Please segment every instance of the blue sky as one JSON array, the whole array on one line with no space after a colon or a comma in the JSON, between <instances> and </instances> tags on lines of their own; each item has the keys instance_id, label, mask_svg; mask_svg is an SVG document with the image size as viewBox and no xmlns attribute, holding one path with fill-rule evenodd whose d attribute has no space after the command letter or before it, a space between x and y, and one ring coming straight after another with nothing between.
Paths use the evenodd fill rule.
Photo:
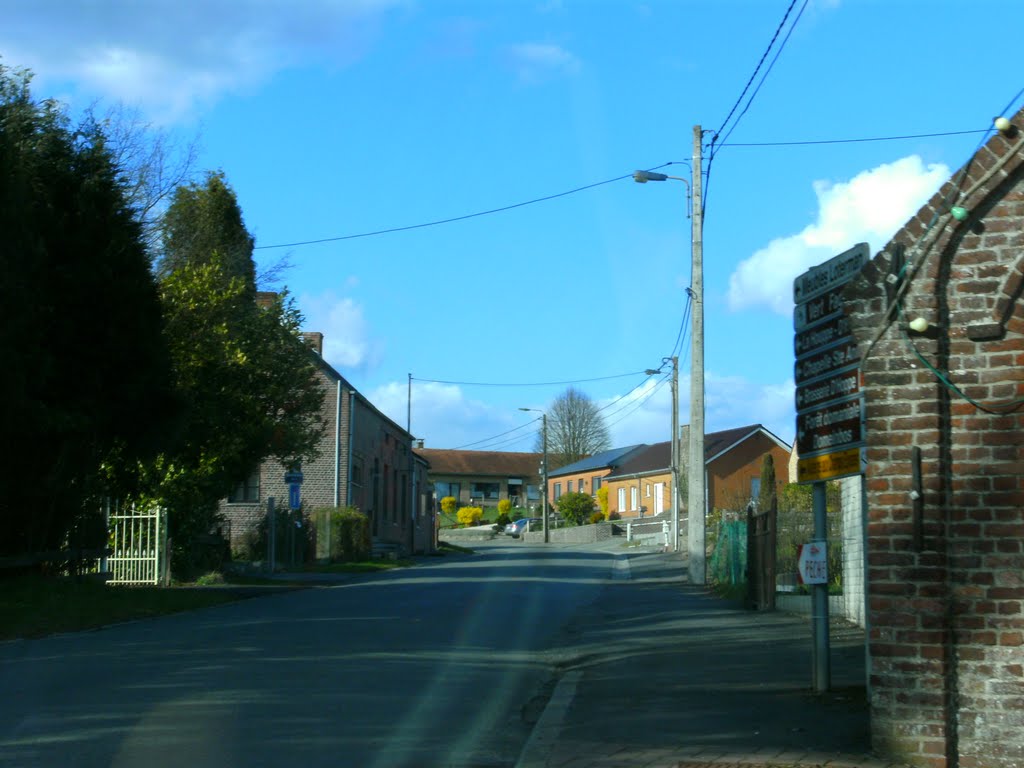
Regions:
<instances>
[{"instance_id":1,"label":"blue sky","mask_svg":"<svg viewBox=\"0 0 1024 768\"><path fill-rule=\"evenodd\" d=\"M5 64L34 70L36 96L61 98L74 110L123 100L178 137L201 137L200 169L223 169L239 198L262 268L286 255L293 266L283 278L313 329L326 334L326 358L386 413L405 425L408 373L413 380L412 431L429 446L532 450L534 426L519 407L544 408L566 386L479 386L463 383L520 384L600 379L576 384L603 408L616 445L669 439L670 387L641 373L672 353L683 320L690 269L690 231L683 183L637 185L629 178L510 211L396 233L287 248L265 246L358 234L452 218L544 197L691 157L693 125L717 131L740 95L788 7L788 0L434 2L407 0L149 0L15 0L6 4L0 47ZM809 0L774 66L711 166L704 231L707 430L760 422L789 442L794 436L791 280L800 272L864 240L874 253L975 149L980 133L897 141L778 147L728 146L732 144L877 137L986 129L1023 85L1016 58L1024 6L1017 0ZM688 422L689 333L681 354L681 423ZM666 171L688 177L682 163Z\"/></svg>"}]
</instances>

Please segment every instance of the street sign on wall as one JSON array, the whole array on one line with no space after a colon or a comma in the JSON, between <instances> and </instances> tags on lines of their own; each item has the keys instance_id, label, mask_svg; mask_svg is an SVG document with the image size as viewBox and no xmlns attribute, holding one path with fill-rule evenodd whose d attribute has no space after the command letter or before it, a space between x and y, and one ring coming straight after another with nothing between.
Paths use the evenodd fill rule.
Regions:
<instances>
[{"instance_id":1,"label":"street sign on wall","mask_svg":"<svg viewBox=\"0 0 1024 768\"><path fill-rule=\"evenodd\" d=\"M865 442L862 396L858 368L860 357L848 318L843 313L842 291L868 261L869 249L865 242L800 275L794 282L794 340L797 425L798 481L812 482L861 472L860 448ZM850 451L857 453L854 461Z\"/></svg>"},{"instance_id":2,"label":"street sign on wall","mask_svg":"<svg viewBox=\"0 0 1024 768\"><path fill-rule=\"evenodd\" d=\"M808 458L799 458L797 472L797 483L805 483L823 481L858 474L863 471L862 454L862 448L855 448L842 451L828 453Z\"/></svg>"}]
</instances>

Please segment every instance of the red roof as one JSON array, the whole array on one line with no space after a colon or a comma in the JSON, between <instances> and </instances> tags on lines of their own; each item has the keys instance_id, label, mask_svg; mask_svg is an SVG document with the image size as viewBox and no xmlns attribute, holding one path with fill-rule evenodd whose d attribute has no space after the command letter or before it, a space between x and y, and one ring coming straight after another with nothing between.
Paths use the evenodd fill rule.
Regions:
<instances>
[{"instance_id":1,"label":"red roof","mask_svg":"<svg viewBox=\"0 0 1024 768\"><path fill-rule=\"evenodd\" d=\"M540 453L429 449L416 449L416 453L429 461L431 474L442 475L454 475L532 477L538 476L541 457Z\"/></svg>"}]
</instances>

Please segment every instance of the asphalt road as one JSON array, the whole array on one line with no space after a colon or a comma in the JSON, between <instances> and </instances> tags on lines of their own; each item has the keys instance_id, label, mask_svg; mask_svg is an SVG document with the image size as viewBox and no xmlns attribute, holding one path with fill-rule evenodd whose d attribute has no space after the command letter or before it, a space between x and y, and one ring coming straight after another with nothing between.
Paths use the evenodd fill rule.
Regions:
<instances>
[{"instance_id":1,"label":"asphalt road","mask_svg":"<svg viewBox=\"0 0 1024 768\"><path fill-rule=\"evenodd\" d=\"M515 541L473 545L478 554L432 559L414 568L162 618L36 640L0 643L0 766L189 766L358 766L362 768L417 766L513 766L530 732L530 720L544 704L559 651L550 650L575 611L594 601L614 572L614 553L569 548L544 550Z\"/></svg>"}]
</instances>

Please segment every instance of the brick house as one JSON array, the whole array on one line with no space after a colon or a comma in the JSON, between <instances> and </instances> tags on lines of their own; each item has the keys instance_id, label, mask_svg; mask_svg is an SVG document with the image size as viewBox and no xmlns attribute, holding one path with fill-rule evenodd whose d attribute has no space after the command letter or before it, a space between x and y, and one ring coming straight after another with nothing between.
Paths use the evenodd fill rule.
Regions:
<instances>
[{"instance_id":1,"label":"brick house","mask_svg":"<svg viewBox=\"0 0 1024 768\"><path fill-rule=\"evenodd\" d=\"M428 480L436 509L443 497L452 496L458 499L460 505L496 506L499 501L507 499L516 507L540 504L540 466L543 456L537 453L457 450L417 448L416 453L424 458L430 465Z\"/></svg>"},{"instance_id":2,"label":"brick house","mask_svg":"<svg viewBox=\"0 0 1024 768\"><path fill-rule=\"evenodd\" d=\"M397 547L402 553L431 551L433 544L434 520L428 492L427 461L414 455L410 433L382 413L322 357L323 334L309 332L306 337L316 358L320 382L325 394L323 418L325 427L319 446L319 457L303 465L302 504L307 513L320 507L353 506L369 516L374 542ZM288 504L288 488L284 481L285 467L275 460L266 460L220 504L220 512L229 523L232 548L242 547L246 536L266 514L267 499L273 496L280 507Z\"/></svg>"},{"instance_id":3,"label":"brick house","mask_svg":"<svg viewBox=\"0 0 1024 768\"><path fill-rule=\"evenodd\" d=\"M708 512L715 509L737 511L742 511L750 500L758 497L762 463L765 455L770 453L773 457L778 483L785 483L787 476L792 447L760 424L746 426L705 434L705 483ZM680 467L686 467L688 451L688 426L683 426L680 453Z\"/></svg>"},{"instance_id":4,"label":"brick house","mask_svg":"<svg viewBox=\"0 0 1024 768\"><path fill-rule=\"evenodd\" d=\"M604 477L608 475L624 462L648 446L640 444L603 451L548 473L548 494L549 504L557 508L557 501L564 493L577 492L587 493L595 497Z\"/></svg>"},{"instance_id":5,"label":"brick house","mask_svg":"<svg viewBox=\"0 0 1024 768\"><path fill-rule=\"evenodd\" d=\"M1024 348L1024 144L1024 110L1011 119L1016 128L992 136L970 161L907 223L845 290L845 310L857 339L866 412L870 698L874 747L920 767L942 768L1020 768L1024 763Z\"/></svg>"},{"instance_id":6,"label":"brick house","mask_svg":"<svg viewBox=\"0 0 1024 768\"><path fill-rule=\"evenodd\" d=\"M776 473L779 483L785 483L792 448L760 424L705 434L705 472L708 509L743 510L750 499L758 496L762 460L767 453L772 454L776 467ZM609 511L615 511L625 518L642 517L671 511L672 494L670 441L649 445L632 455L604 478L609 488ZM688 451L688 425L681 430L679 456L680 472L685 473ZM686 501L684 493L679 509L685 509Z\"/></svg>"}]
</instances>

